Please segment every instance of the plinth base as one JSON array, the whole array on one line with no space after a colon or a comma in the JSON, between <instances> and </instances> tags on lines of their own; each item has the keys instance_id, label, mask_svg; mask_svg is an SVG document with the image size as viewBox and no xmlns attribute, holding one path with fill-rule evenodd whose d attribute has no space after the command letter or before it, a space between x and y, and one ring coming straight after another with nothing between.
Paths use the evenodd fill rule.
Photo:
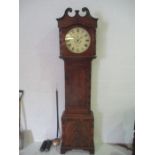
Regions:
<instances>
[{"instance_id":1,"label":"plinth base","mask_svg":"<svg viewBox=\"0 0 155 155\"><path fill-rule=\"evenodd\" d=\"M92 112L85 114L66 114L64 111L64 114L62 116L62 139L61 150L61 154L64 154L66 151L74 149L79 149L86 150L90 152L90 154L94 154L94 143L93 139L94 121L93 114Z\"/></svg>"}]
</instances>

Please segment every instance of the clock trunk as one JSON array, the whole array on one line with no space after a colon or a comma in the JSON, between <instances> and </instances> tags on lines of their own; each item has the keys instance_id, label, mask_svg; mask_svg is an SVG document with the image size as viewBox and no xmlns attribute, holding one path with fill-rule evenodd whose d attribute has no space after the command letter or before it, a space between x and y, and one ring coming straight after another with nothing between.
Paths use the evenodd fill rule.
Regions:
<instances>
[{"instance_id":1,"label":"clock trunk","mask_svg":"<svg viewBox=\"0 0 155 155\"><path fill-rule=\"evenodd\" d=\"M89 113L90 111L90 95L91 77L91 60L84 59L80 60L76 59L72 59L65 61L65 108L67 113Z\"/></svg>"}]
</instances>

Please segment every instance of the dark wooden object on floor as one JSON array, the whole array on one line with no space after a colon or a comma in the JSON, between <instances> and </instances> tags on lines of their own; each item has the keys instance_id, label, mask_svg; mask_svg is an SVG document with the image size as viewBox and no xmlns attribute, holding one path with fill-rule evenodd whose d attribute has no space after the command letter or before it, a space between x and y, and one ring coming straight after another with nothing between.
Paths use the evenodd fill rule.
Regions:
<instances>
[{"instance_id":1,"label":"dark wooden object on floor","mask_svg":"<svg viewBox=\"0 0 155 155\"><path fill-rule=\"evenodd\" d=\"M91 98L91 63L92 59L96 57L96 35L97 19L91 16L89 10L86 8L82 8L82 11L86 13L84 17L79 15L79 10L75 10L75 15L71 17L68 13L73 11L71 8L67 8L63 17L57 19L58 23L59 30L60 44L60 58L64 59L65 77L65 110L62 116L62 136L61 153L63 154L67 151L73 149L81 149L89 151L92 154L94 154L94 139L93 141L94 133L94 118L91 109L90 96ZM67 47L65 41L65 37L68 31L75 27L81 27L89 33L91 41L89 47L85 51L78 54L70 51Z\"/></svg>"}]
</instances>

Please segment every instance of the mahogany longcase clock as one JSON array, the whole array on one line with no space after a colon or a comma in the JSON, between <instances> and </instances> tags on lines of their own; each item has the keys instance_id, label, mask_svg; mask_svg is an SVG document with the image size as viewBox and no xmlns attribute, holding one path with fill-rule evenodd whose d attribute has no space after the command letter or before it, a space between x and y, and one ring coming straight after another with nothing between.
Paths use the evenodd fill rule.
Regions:
<instances>
[{"instance_id":1,"label":"mahogany longcase clock","mask_svg":"<svg viewBox=\"0 0 155 155\"><path fill-rule=\"evenodd\" d=\"M94 152L94 143L93 139L94 133L94 120L93 113L91 110L90 96L91 94L91 63L92 59L96 57L96 35L97 19L91 16L89 10L85 7L81 10L86 13L83 17L79 15L79 10L75 10L75 15L70 17L69 12L73 12L71 8L67 8L63 16L57 19L58 23L59 30L60 44L60 58L64 59L65 79L65 110L62 116L62 137L61 152L62 154L69 150L74 149L81 149L89 151L92 155Z\"/></svg>"}]
</instances>

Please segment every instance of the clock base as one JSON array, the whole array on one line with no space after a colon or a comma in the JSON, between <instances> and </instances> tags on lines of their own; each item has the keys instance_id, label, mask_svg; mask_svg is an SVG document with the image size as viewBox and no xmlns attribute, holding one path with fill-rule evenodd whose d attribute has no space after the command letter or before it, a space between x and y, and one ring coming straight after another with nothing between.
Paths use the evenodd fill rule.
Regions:
<instances>
[{"instance_id":1,"label":"clock base","mask_svg":"<svg viewBox=\"0 0 155 155\"><path fill-rule=\"evenodd\" d=\"M93 137L94 123L94 119L93 114L92 112L84 114L68 114L64 112L62 116L62 132L63 130L62 136L61 153L62 154L63 154L67 151L74 149L79 149L86 150L90 152L90 154L94 154L94 144Z\"/></svg>"}]
</instances>

